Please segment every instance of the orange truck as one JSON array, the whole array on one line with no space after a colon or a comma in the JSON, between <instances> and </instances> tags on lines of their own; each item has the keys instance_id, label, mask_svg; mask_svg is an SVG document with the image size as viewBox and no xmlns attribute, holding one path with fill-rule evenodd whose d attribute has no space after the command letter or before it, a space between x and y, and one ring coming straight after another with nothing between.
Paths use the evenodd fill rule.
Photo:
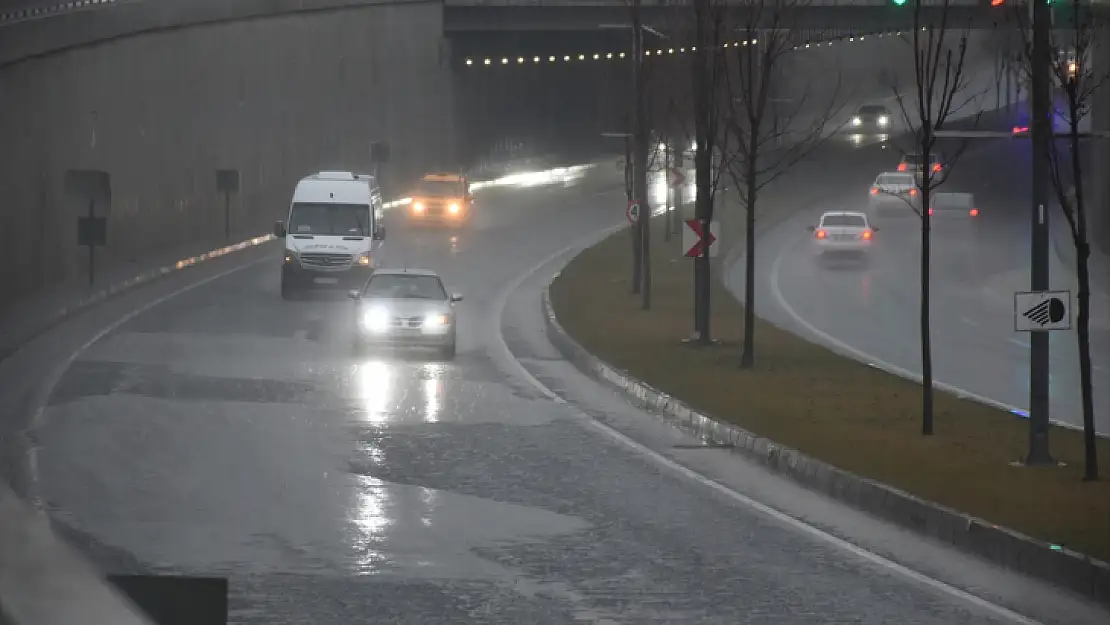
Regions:
<instances>
[{"instance_id":1,"label":"orange truck","mask_svg":"<svg viewBox=\"0 0 1110 625\"><path fill-rule=\"evenodd\" d=\"M464 175L445 173L432 173L424 176L410 195L411 201L407 213L409 223L424 223L453 226L467 224L471 219L473 202L469 182Z\"/></svg>"}]
</instances>

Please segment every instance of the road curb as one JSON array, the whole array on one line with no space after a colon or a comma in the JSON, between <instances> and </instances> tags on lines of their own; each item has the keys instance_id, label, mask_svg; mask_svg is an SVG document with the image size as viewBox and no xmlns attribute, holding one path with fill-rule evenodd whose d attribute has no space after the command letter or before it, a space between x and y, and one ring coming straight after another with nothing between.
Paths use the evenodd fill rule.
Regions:
<instances>
[{"instance_id":1,"label":"road curb","mask_svg":"<svg viewBox=\"0 0 1110 625\"><path fill-rule=\"evenodd\" d=\"M1056 547L1011 530L916 497L908 493L845 471L733 425L722 422L693 409L681 401L609 365L589 352L570 336L558 321L551 303L549 283L543 290L542 305L548 339L564 357L587 375L622 392L667 421L711 444L726 446L776 472L788 476L798 483L866 512L1015 571L1079 593L1110 606L1110 564L1064 548Z\"/></svg>"}]
</instances>

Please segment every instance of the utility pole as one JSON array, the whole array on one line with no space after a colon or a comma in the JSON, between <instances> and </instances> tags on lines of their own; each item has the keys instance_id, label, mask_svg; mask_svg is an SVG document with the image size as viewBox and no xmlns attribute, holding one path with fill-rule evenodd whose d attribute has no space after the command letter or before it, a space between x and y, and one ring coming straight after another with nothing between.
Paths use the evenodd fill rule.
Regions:
<instances>
[{"instance_id":1,"label":"utility pole","mask_svg":"<svg viewBox=\"0 0 1110 625\"><path fill-rule=\"evenodd\" d=\"M1052 148L1052 132L1051 69L1052 55L1050 35L1052 16L1051 7L1043 0L1030 1L1031 10L1030 89L1031 102L1032 180L1031 277L1030 291L1045 291L1049 289L1049 252L1050 248L1048 199L1049 195L1049 153ZM1025 463L1028 467L1053 464L1049 448L1049 413L1050 409L1049 360L1049 332L1033 332L1030 338L1030 382L1029 445Z\"/></svg>"},{"instance_id":2,"label":"utility pole","mask_svg":"<svg viewBox=\"0 0 1110 625\"><path fill-rule=\"evenodd\" d=\"M651 287L652 281L650 243L650 222L652 211L648 201L647 186L647 175L649 152L649 130L646 110L643 68L643 28L641 10L642 0L632 0L631 12L633 39L633 85L635 101L635 108L633 193L640 206L640 216L637 222L640 237L641 271L642 286L641 291L641 306L645 311L651 307Z\"/></svg>"},{"instance_id":3,"label":"utility pole","mask_svg":"<svg viewBox=\"0 0 1110 625\"><path fill-rule=\"evenodd\" d=\"M665 181L664 202L664 241L671 241L672 229L671 225L673 217L672 208L672 191L669 178L670 174L671 160L671 147L669 141L669 137L665 137L662 143L664 162L663 171L662 175Z\"/></svg>"}]
</instances>

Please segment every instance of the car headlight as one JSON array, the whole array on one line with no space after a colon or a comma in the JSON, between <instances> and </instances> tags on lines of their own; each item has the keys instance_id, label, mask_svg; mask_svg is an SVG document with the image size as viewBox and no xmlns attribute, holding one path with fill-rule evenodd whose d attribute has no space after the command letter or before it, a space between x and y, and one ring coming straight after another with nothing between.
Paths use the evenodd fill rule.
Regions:
<instances>
[{"instance_id":1,"label":"car headlight","mask_svg":"<svg viewBox=\"0 0 1110 625\"><path fill-rule=\"evenodd\" d=\"M442 314L432 314L426 316L424 320L424 325L427 327L444 327L448 325L450 321L448 315Z\"/></svg>"},{"instance_id":2,"label":"car headlight","mask_svg":"<svg viewBox=\"0 0 1110 625\"><path fill-rule=\"evenodd\" d=\"M851 119L851 122L853 126L859 126L862 124L862 120L860 117L856 116Z\"/></svg>"},{"instance_id":3,"label":"car headlight","mask_svg":"<svg viewBox=\"0 0 1110 625\"><path fill-rule=\"evenodd\" d=\"M372 308L364 312L361 319L362 324L365 329L372 332L382 332L388 328L390 319L388 311L383 308Z\"/></svg>"},{"instance_id":4,"label":"car headlight","mask_svg":"<svg viewBox=\"0 0 1110 625\"><path fill-rule=\"evenodd\" d=\"M878 125L882 126L886 126L889 122L889 117L885 116L880 116L878 119Z\"/></svg>"}]
</instances>

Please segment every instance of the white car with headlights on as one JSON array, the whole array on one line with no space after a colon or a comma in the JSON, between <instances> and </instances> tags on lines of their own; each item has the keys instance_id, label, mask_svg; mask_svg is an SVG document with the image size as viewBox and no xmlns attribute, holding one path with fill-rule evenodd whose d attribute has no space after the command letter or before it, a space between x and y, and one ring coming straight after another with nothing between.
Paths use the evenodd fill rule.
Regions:
<instances>
[{"instance_id":1,"label":"white car with headlights on","mask_svg":"<svg viewBox=\"0 0 1110 625\"><path fill-rule=\"evenodd\" d=\"M415 269L377 269L361 289L349 291L349 296L356 303L356 340L359 347L370 345L392 345L436 348L446 358L454 358L456 351L456 323L455 304L463 299L460 295L449 295L438 275L431 271Z\"/></svg>"},{"instance_id":2,"label":"white car with headlights on","mask_svg":"<svg viewBox=\"0 0 1110 625\"><path fill-rule=\"evenodd\" d=\"M823 213L817 225L808 227L809 231L814 233L813 244L818 254L841 253L864 255L870 251L874 236L878 229L871 226L865 213L854 211L831 211Z\"/></svg>"},{"instance_id":3,"label":"white car with headlights on","mask_svg":"<svg viewBox=\"0 0 1110 625\"><path fill-rule=\"evenodd\" d=\"M874 133L885 134L889 133L893 120L893 115L890 109L882 105L864 105L859 107L849 121L849 129L858 133Z\"/></svg>"}]
</instances>

